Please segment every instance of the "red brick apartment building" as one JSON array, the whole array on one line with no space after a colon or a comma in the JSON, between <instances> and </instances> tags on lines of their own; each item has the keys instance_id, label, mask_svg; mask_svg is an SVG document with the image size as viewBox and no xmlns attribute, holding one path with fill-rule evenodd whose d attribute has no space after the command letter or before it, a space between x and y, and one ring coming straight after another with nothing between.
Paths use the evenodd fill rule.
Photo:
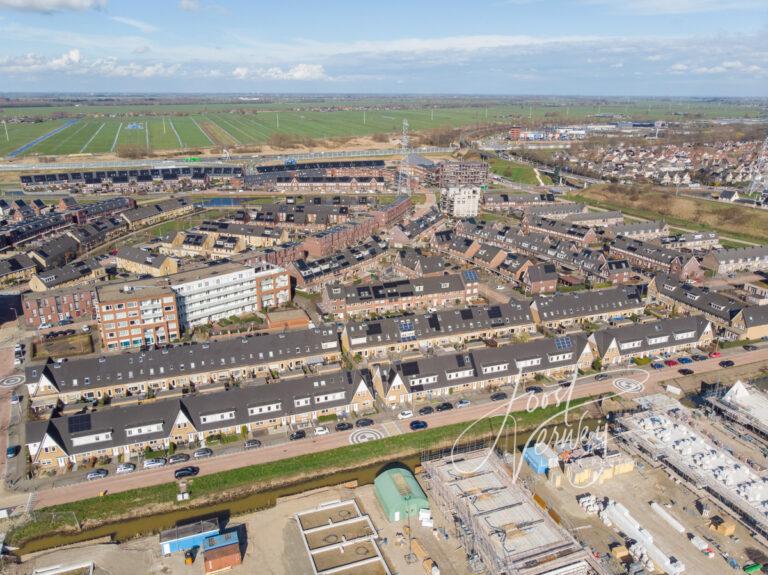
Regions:
<instances>
[{"instance_id":1,"label":"red brick apartment building","mask_svg":"<svg viewBox=\"0 0 768 575\"><path fill-rule=\"evenodd\" d=\"M75 321L86 320L93 320L96 316L96 299L95 288L91 285L79 285L68 287L41 292L32 292L24 294L22 298L22 304L25 326L35 329L46 323L54 325L64 320L70 319Z\"/></svg>"}]
</instances>

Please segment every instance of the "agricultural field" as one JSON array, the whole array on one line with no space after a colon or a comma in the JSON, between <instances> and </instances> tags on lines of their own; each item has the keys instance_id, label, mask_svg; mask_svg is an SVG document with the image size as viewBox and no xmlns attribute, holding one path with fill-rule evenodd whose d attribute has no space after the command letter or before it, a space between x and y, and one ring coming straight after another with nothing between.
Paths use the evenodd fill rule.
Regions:
<instances>
[{"instance_id":1,"label":"agricultural field","mask_svg":"<svg viewBox=\"0 0 768 575\"><path fill-rule=\"evenodd\" d=\"M391 101L385 106L386 101L360 99L348 101L317 101L291 104L287 102L264 104L245 102L222 103L134 105L18 108L0 108L0 118L28 116L44 118L56 113L66 113L70 118L60 118L31 123L7 123L8 136L0 129L0 156L99 154L129 152L142 154L156 152L213 148L230 148L267 144L276 133L299 143L303 141L388 134L396 137L402 129L403 120L408 120L411 132L416 133L437 129L499 124L541 125L545 123L582 121L589 118L595 121L607 121L612 114L641 119L700 117L755 117L762 112L757 106L718 103L642 101L622 103L589 104L577 102L532 102L502 103L480 100L462 107L448 107L445 102L407 99Z\"/></svg>"}]
</instances>

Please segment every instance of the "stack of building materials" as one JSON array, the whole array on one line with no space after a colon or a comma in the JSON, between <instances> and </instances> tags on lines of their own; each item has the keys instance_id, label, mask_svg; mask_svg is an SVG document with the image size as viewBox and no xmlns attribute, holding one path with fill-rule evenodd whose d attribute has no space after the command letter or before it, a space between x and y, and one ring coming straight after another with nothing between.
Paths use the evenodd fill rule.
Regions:
<instances>
[{"instance_id":1,"label":"stack of building materials","mask_svg":"<svg viewBox=\"0 0 768 575\"><path fill-rule=\"evenodd\" d=\"M586 493L577 496L577 501L587 515L596 515L600 509L596 496Z\"/></svg>"},{"instance_id":2,"label":"stack of building materials","mask_svg":"<svg viewBox=\"0 0 768 575\"><path fill-rule=\"evenodd\" d=\"M715 555L714 551L711 546L706 540L701 537L697 536L693 536L690 541L696 548L710 558L713 558Z\"/></svg>"},{"instance_id":3,"label":"stack of building materials","mask_svg":"<svg viewBox=\"0 0 768 575\"><path fill-rule=\"evenodd\" d=\"M676 531L681 534L685 532L685 529L682 524L678 521L662 507L656 502L651 502L651 507L655 513L656 513Z\"/></svg>"}]
</instances>

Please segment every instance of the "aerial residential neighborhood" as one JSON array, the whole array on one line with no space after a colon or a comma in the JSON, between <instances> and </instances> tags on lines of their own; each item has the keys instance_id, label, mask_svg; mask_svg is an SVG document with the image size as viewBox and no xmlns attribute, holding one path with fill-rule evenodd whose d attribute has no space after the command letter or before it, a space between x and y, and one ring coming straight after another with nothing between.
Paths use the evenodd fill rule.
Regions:
<instances>
[{"instance_id":1,"label":"aerial residential neighborhood","mask_svg":"<svg viewBox=\"0 0 768 575\"><path fill-rule=\"evenodd\" d=\"M0 573L12 575L210 575L713 575L768 572L768 110L764 40L766 9L758 2L541 2L421 3L292 5L231 0L118 3L114 0L0 1L0 396Z\"/></svg>"}]
</instances>

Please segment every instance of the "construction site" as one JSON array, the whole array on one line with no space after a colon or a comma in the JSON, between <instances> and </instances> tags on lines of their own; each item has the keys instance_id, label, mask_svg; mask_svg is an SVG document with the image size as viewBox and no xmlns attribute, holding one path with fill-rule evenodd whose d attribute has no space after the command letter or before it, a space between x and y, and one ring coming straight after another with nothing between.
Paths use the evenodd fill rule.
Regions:
<instances>
[{"instance_id":1,"label":"construction site","mask_svg":"<svg viewBox=\"0 0 768 575\"><path fill-rule=\"evenodd\" d=\"M768 395L754 386L748 385L739 380L729 389L722 386L716 386L708 393L704 395L704 399L715 412L726 420L733 422L747 430L754 433L764 441L768 441Z\"/></svg>"},{"instance_id":2,"label":"construction site","mask_svg":"<svg viewBox=\"0 0 768 575\"><path fill-rule=\"evenodd\" d=\"M626 444L654 466L665 466L683 481L693 491L711 499L717 505L723 507L740 519L747 528L754 532L763 545L768 544L768 486L765 480L746 465L696 431L689 424L692 413L677 401L665 396L648 396L638 401L645 410L618 419L618 423L626 430L618 435Z\"/></svg>"},{"instance_id":3,"label":"construction site","mask_svg":"<svg viewBox=\"0 0 768 575\"><path fill-rule=\"evenodd\" d=\"M500 457L494 454L486 458L486 452L478 452L455 459L447 458L425 463L424 483L432 499L446 516L453 517L452 531L466 551L472 570L476 573L530 575L586 575L592 572L591 558L578 542L559 524L556 513L547 511L525 488L514 482L509 469Z\"/></svg>"}]
</instances>

